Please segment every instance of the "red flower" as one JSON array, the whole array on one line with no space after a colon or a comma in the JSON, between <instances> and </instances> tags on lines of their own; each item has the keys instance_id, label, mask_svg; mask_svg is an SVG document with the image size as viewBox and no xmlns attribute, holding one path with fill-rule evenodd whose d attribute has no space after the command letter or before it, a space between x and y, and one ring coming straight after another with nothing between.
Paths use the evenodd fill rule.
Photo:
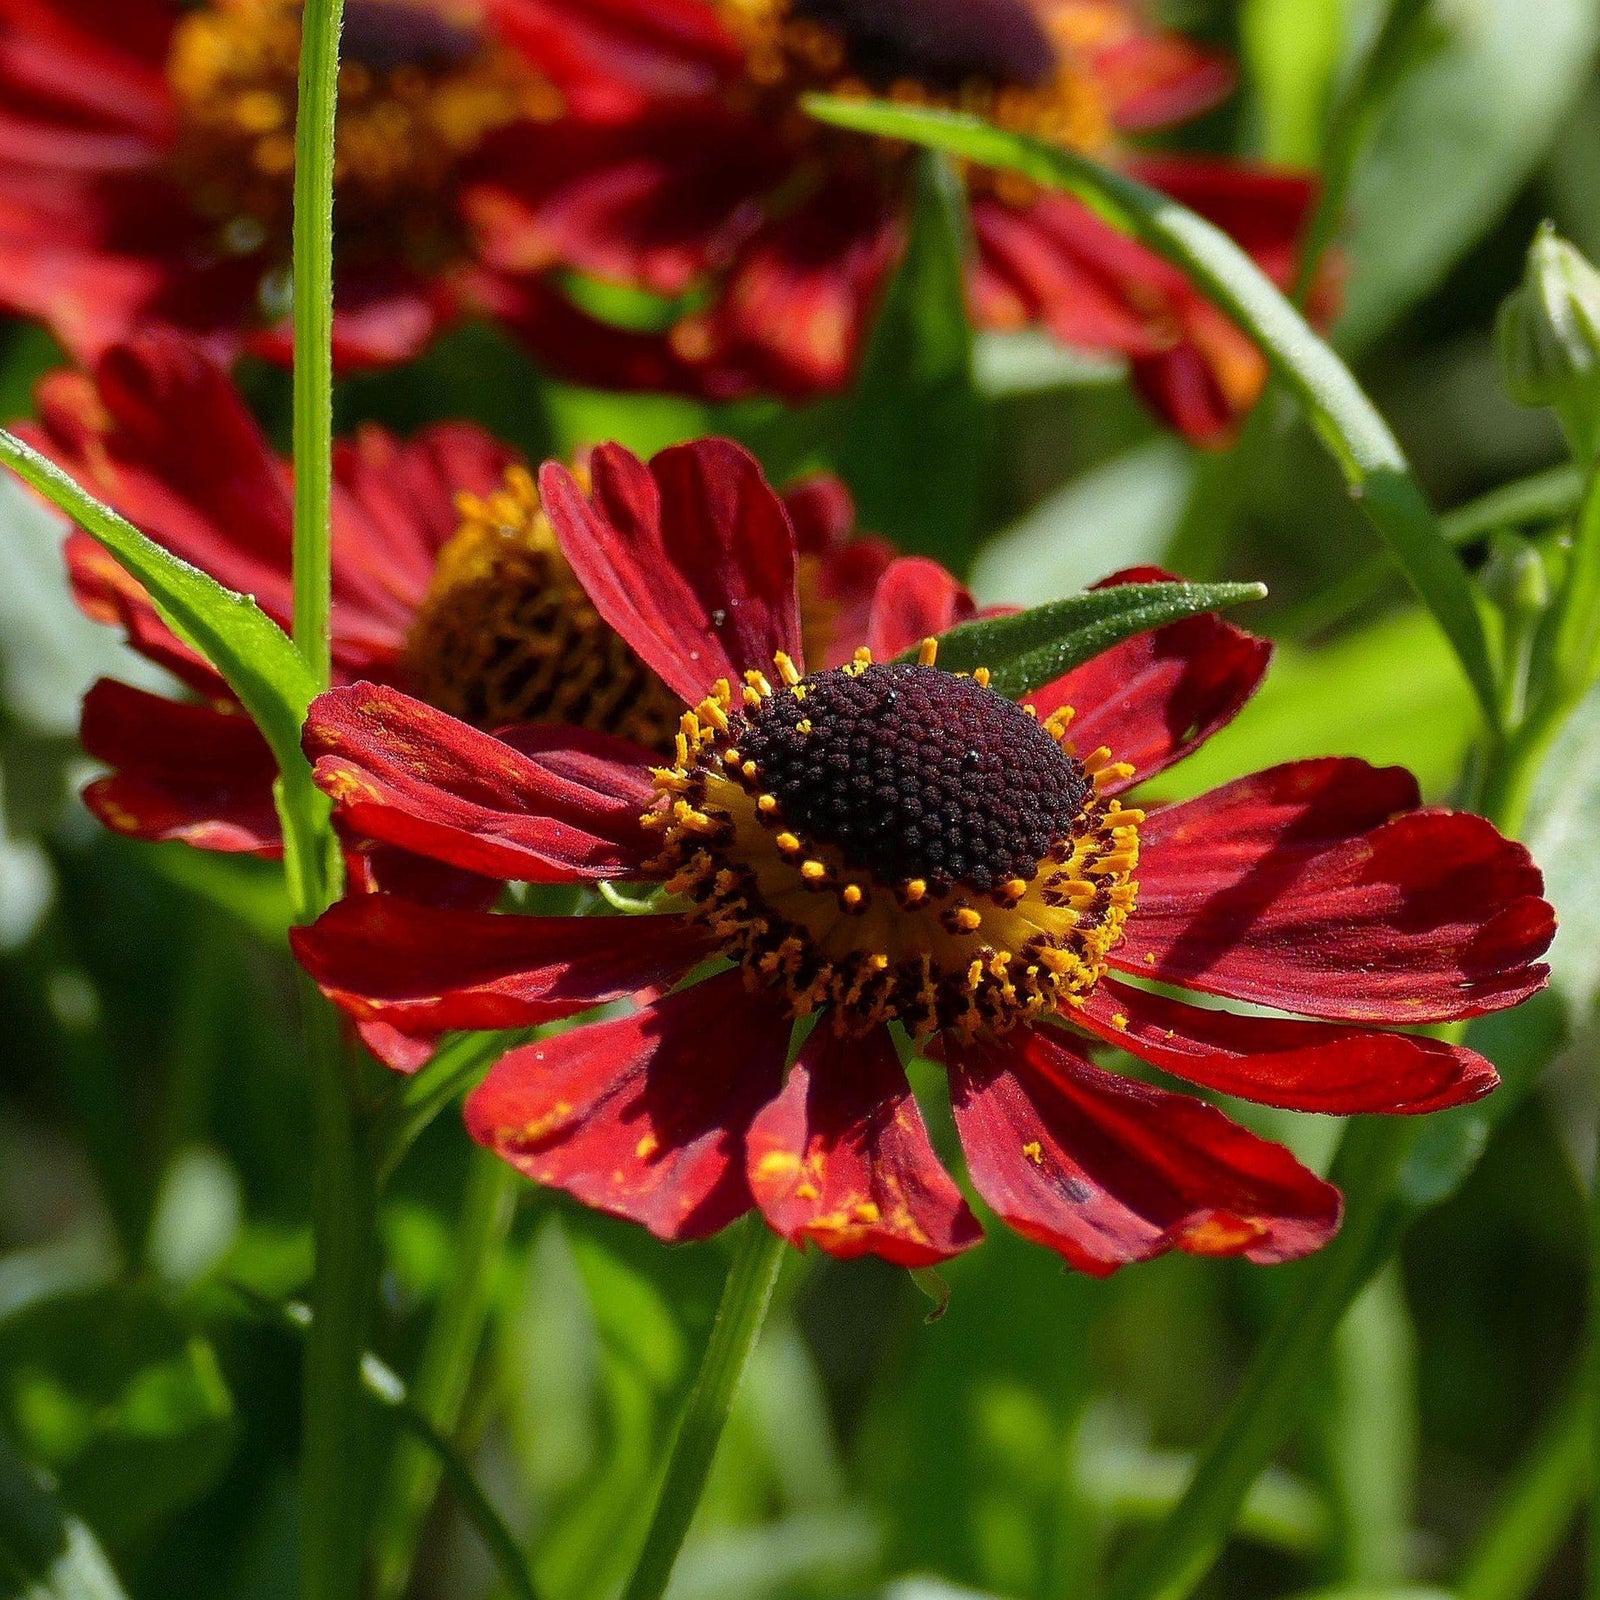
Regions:
<instances>
[{"instance_id":1,"label":"red flower","mask_svg":"<svg viewBox=\"0 0 1600 1600\"><path fill-rule=\"evenodd\" d=\"M370 679L393 684L481 725L565 721L669 749L681 706L674 696L596 613L556 545L530 474L515 452L472 424L443 422L405 442L367 426L335 452L333 656L337 682ZM167 549L257 601L280 626L290 625L292 508L289 469L272 451L226 374L198 346L174 334L150 334L107 353L94 376L58 372L41 384L32 442ZM113 769L86 790L87 803L110 828L133 837L271 855L282 847L271 789L276 770L270 752L219 676L165 627L145 591L89 536L74 532L65 546L74 594L89 616L123 628L135 650L175 673L199 698L183 702L106 680L94 685L83 708L82 740L89 753ZM855 537L853 504L837 479L819 476L796 485L773 514L799 541L810 645L820 659L847 659L879 580L893 568L893 552L882 539ZM452 878L390 856L386 879L405 869L404 888L443 890Z\"/></svg>"},{"instance_id":2,"label":"red flower","mask_svg":"<svg viewBox=\"0 0 1600 1600\"><path fill-rule=\"evenodd\" d=\"M284 356L300 0L0 0L0 304L46 321L67 347L86 361L140 329L165 325L196 333L225 359L245 346ZM515 12L515 0L351 0L346 9L337 170L339 274L335 354L343 368L408 360L459 307L471 245L460 197L497 139L523 122L558 115L561 97L506 38L501 14Z\"/></svg>"},{"instance_id":3,"label":"red flower","mask_svg":"<svg viewBox=\"0 0 1600 1600\"><path fill-rule=\"evenodd\" d=\"M1134 155L1125 135L1182 120L1225 96L1234 76L1226 60L1143 23L1132 0L715 0L522 0L511 32L564 92L571 115L554 127L523 126L500 140L467 201L490 261L520 277L488 287L498 311L550 360L585 381L629 387L678 388L722 399L763 391L799 398L845 386L859 362L875 305L904 243L910 194L906 148L821 127L798 110L798 95L814 87L974 109L1005 125L1116 161L1228 229L1280 284L1288 285L1315 190L1310 178L1214 160ZM976 251L970 286L974 315L987 328L1043 327L1068 346L1127 355L1145 398L1194 440L1217 442L1255 401L1266 375L1263 359L1246 336L1198 295L1179 272L1066 196L1040 193L1013 176L967 169ZM627 332L598 324L529 273L560 265L693 303L665 336Z\"/></svg>"},{"instance_id":4,"label":"red flower","mask_svg":"<svg viewBox=\"0 0 1600 1600\"><path fill-rule=\"evenodd\" d=\"M671 767L616 739L484 734L386 687L358 683L319 699L305 745L345 827L476 874L538 882L665 881L657 914L579 919L429 911L384 894L342 903L295 939L300 960L347 1011L406 1030L500 1028L545 1022L647 990L640 1008L512 1051L467 1102L470 1132L529 1176L675 1239L707 1236L754 1206L789 1240L913 1265L940 1260L975 1243L980 1230L932 1149L888 1030L894 1022L947 1063L957 1125L975 1186L1006 1222L1096 1274L1171 1248L1277 1262L1318 1248L1339 1225L1337 1191L1206 1104L1093 1066L1088 1049L1107 1042L1203 1087L1277 1106L1320 1112L1425 1112L1477 1098L1497 1079L1471 1050L1384 1027L1450 1021L1513 1005L1542 986L1553 918L1529 855L1479 817L1423 808L1410 775L1340 759L1293 763L1164 808L1127 809L1123 796L1192 750L1238 711L1266 671L1267 645L1213 616L1128 641L1013 705L974 676L941 672L931 638L915 664L877 665L949 626L956 588L937 568L902 562L879 588L867 629L872 654L807 674L802 658L794 539L752 462L714 441L667 452L648 467L614 446L595 451L590 495L558 465L541 479L552 524L597 609L688 705ZM1153 981L1323 1021L1203 1008L1144 986ZM715 955L738 967L653 999ZM784 1076L792 1023L815 1011L821 1018Z\"/></svg>"}]
</instances>

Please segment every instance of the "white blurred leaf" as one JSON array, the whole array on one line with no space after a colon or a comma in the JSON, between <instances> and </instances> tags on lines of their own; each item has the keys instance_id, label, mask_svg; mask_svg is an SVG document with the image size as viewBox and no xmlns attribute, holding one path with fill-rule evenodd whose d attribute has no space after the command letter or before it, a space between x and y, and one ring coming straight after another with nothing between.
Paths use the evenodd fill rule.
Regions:
<instances>
[{"instance_id":1,"label":"white blurred leaf","mask_svg":"<svg viewBox=\"0 0 1600 1600\"><path fill-rule=\"evenodd\" d=\"M1073 479L990 543L974 563L973 588L983 603L1031 606L1046 603L1086 587L1115 570L1158 560L1166 549L1186 503L1194 475L1194 455L1175 439L1161 438L1127 452Z\"/></svg>"}]
</instances>

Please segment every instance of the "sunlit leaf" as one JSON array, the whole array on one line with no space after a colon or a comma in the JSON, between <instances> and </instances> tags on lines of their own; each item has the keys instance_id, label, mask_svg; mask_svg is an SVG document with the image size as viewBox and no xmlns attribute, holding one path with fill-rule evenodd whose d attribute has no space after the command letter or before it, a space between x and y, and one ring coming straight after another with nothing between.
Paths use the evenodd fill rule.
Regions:
<instances>
[{"instance_id":1,"label":"sunlit leaf","mask_svg":"<svg viewBox=\"0 0 1600 1600\"><path fill-rule=\"evenodd\" d=\"M1441 280L1448 269L1493 224L1536 166L1590 75L1600 32L1600 7L1592 0L1542 0L1533 13L1522 0L1453 0L1433 7L1434 50L1398 89L1351 190L1345 252L1349 263L1346 310L1338 331L1342 344L1363 348Z\"/></svg>"}]
</instances>

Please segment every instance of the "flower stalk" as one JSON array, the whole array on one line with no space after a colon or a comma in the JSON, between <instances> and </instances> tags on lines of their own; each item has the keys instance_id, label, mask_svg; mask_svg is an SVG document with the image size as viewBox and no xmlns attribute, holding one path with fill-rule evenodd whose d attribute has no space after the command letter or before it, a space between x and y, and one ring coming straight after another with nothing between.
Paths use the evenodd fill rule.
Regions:
<instances>
[{"instance_id":1,"label":"flower stalk","mask_svg":"<svg viewBox=\"0 0 1600 1600\"><path fill-rule=\"evenodd\" d=\"M715 1453L767 1313L786 1249L784 1239L769 1230L759 1216L750 1216L740 1225L734 1256L702 1362L667 1463L657 1502L640 1555L621 1600L661 1600L707 1481Z\"/></svg>"}]
</instances>

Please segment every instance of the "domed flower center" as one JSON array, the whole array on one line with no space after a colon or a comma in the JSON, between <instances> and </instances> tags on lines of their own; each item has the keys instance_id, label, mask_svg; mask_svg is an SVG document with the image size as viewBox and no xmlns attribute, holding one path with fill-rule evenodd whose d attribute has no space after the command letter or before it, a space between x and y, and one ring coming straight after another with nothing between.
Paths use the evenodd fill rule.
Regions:
<instances>
[{"instance_id":1,"label":"domed flower center","mask_svg":"<svg viewBox=\"0 0 1600 1600\"><path fill-rule=\"evenodd\" d=\"M1104 0L717 0L731 28L747 45L750 77L759 90L786 102L810 90L883 95L913 103L965 109L1006 127L1081 150L1100 151L1111 141L1110 119L1095 69L1095 56L1128 24L1124 13ZM812 124L796 120L796 132L818 141L832 138Z\"/></svg>"},{"instance_id":2,"label":"domed flower center","mask_svg":"<svg viewBox=\"0 0 1600 1600\"><path fill-rule=\"evenodd\" d=\"M827 1005L845 1032L895 1018L920 1038L947 1027L965 1035L1073 1004L1097 982L1133 903L1139 814L1102 792L1127 771L1102 750L1080 760L1065 742L1066 715L1043 724L989 688L985 672L963 677L939 671L931 640L917 665L877 665L862 651L853 665L803 678L780 656L778 689L756 672L738 701L726 684L682 722L675 765L656 773L660 799L647 820L665 841L657 867L756 982L783 990L796 1016Z\"/></svg>"},{"instance_id":3,"label":"domed flower center","mask_svg":"<svg viewBox=\"0 0 1600 1600\"><path fill-rule=\"evenodd\" d=\"M548 119L560 110L556 94L517 56L486 39L473 12L447 0L349 0L342 51L335 170L342 249L434 267L459 249L450 191L459 165L496 129L526 118ZM218 222L222 246L237 253L286 254L291 217L302 0L210 0L182 18L174 32L167 68L182 120L174 166L198 211Z\"/></svg>"},{"instance_id":4,"label":"domed flower center","mask_svg":"<svg viewBox=\"0 0 1600 1600\"><path fill-rule=\"evenodd\" d=\"M514 723L561 723L619 735L651 749L670 751L683 704L598 614L562 554L543 510L532 476L521 466L509 469L504 488L486 499L461 496L462 526L440 554L430 590L410 630L402 660L408 686L418 697L476 726L491 729Z\"/></svg>"},{"instance_id":5,"label":"domed flower center","mask_svg":"<svg viewBox=\"0 0 1600 1600\"><path fill-rule=\"evenodd\" d=\"M1048 81L1058 65L1056 50L1028 0L794 0L792 16L829 29L843 39L850 68L878 88L909 78L939 89L954 90L975 79L1036 89Z\"/></svg>"},{"instance_id":6,"label":"domed flower center","mask_svg":"<svg viewBox=\"0 0 1600 1600\"><path fill-rule=\"evenodd\" d=\"M973 680L919 665L869 665L859 673L831 672L777 692L748 714L738 748L759 767L764 784L792 825L888 885L922 879L941 893L958 881L984 892L1013 877L1032 878L1053 842L1068 830L1089 792L1089 781L1056 741L1018 706Z\"/></svg>"}]
</instances>

